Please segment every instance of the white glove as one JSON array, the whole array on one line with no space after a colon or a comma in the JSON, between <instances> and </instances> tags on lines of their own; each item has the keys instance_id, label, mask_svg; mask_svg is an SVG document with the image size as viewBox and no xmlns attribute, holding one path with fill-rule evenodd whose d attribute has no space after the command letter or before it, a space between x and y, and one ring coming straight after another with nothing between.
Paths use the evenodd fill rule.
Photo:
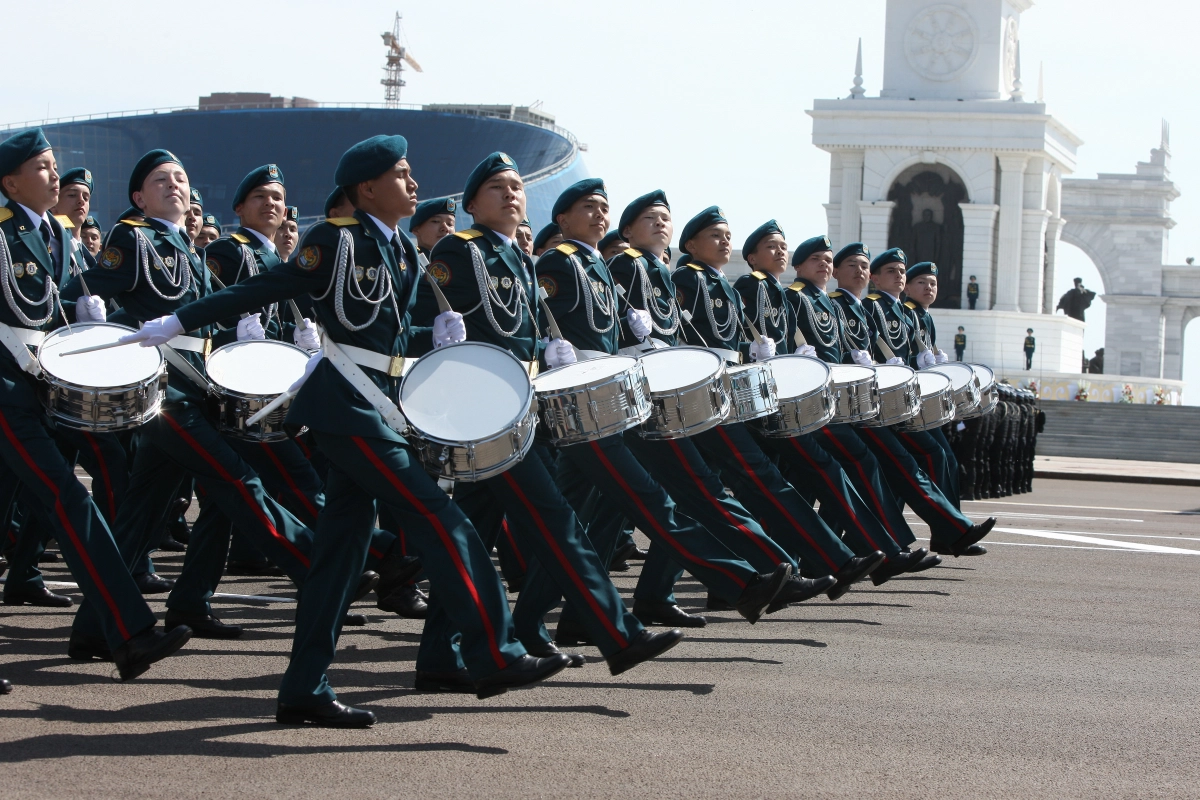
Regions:
<instances>
[{"instance_id":1,"label":"white glove","mask_svg":"<svg viewBox=\"0 0 1200 800\"><path fill-rule=\"evenodd\" d=\"M288 388L288 393L292 394L296 394L304 383L308 380L312 373L323 357L323 353L315 353L307 362L303 373L301 377Z\"/></svg>"},{"instance_id":2,"label":"white glove","mask_svg":"<svg viewBox=\"0 0 1200 800\"><path fill-rule=\"evenodd\" d=\"M154 347L166 343L185 332L182 324L176 315L170 315L147 321L139 331L120 337L117 341L123 344L134 343L140 343L142 347Z\"/></svg>"},{"instance_id":3,"label":"white glove","mask_svg":"<svg viewBox=\"0 0 1200 800\"><path fill-rule=\"evenodd\" d=\"M776 351L776 343L771 337L763 337L760 342L755 342L750 344L749 351L752 361L762 361L774 356Z\"/></svg>"},{"instance_id":4,"label":"white glove","mask_svg":"<svg viewBox=\"0 0 1200 800\"><path fill-rule=\"evenodd\" d=\"M851 350L851 355L852 359L856 364L867 367L874 366L874 361L870 353L866 350Z\"/></svg>"},{"instance_id":5,"label":"white glove","mask_svg":"<svg viewBox=\"0 0 1200 800\"><path fill-rule=\"evenodd\" d=\"M546 343L545 360L551 369L575 363L577 359L573 348L569 342L560 338L551 340L547 338L542 341Z\"/></svg>"},{"instance_id":6,"label":"white glove","mask_svg":"<svg viewBox=\"0 0 1200 800\"><path fill-rule=\"evenodd\" d=\"M297 326L294 330L293 335L294 342L297 346L309 351L315 351L321 349L321 343L320 336L315 326L310 320L304 317L304 327Z\"/></svg>"},{"instance_id":7,"label":"white glove","mask_svg":"<svg viewBox=\"0 0 1200 800\"><path fill-rule=\"evenodd\" d=\"M947 355L943 352L939 352L935 354L935 363L940 364L947 363L949 359Z\"/></svg>"},{"instance_id":8,"label":"white glove","mask_svg":"<svg viewBox=\"0 0 1200 800\"><path fill-rule=\"evenodd\" d=\"M916 361L917 361L918 369L925 369L934 366L937 362L933 352L929 350L926 350L918 353Z\"/></svg>"},{"instance_id":9,"label":"white glove","mask_svg":"<svg viewBox=\"0 0 1200 800\"><path fill-rule=\"evenodd\" d=\"M806 344L799 346L795 352L795 354L813 357L817 357L817 352L814 346Z\"/></svg>"},{"instance_id":10,"label":"white glove","mask_svg":"<svg viewBox=\"0 0 1200 800\"><path fill-rule=\"evenodd\" d=\"M77 322L106 322L106 311L104 302L99 296L83 295L76 301L75 314Z\"/></svg>"},{"instance_id":11,"label":"white glove","mask_svg":"<svg viewBox=\"0 0 1200 800\"><path fill-rule=\"evenodd\" d=\"M651 318L649 312L630 307L627 311L627 320L630 331L639 339L643 339L651 333Z\"/></svg>"},{"instance_id":12,"label":"white glove","mask_svg":"<svg viewBox=\"0 0 1200 800\"><path fill-rule=\"evenodd\" d=\"M258 340L265 339L265 331L262 326L259 314L252 314L240 320L237 326L237 341Z\"/></svg>"},{"instance_id":13,"label":"white glove","mask_svg":"<svg viewBox=\"0 0 1200 800\"><path fill-rule=\"evenodd\" d=\"M432 335L435 349L450 344L464 341L467 336L462 314L452 311L446 311L435 317Z\"/></svg>"},{"instance_id":14,"label":"white glove","mask_svg":"<svg viewBox=\"0 0 1200 800\"><path fill-rule=\"evenodd\" d=\"M893 357L886 360L885 365L905 366L905 361L901 358L893 356Z\"/></svg>"}]
</instances>

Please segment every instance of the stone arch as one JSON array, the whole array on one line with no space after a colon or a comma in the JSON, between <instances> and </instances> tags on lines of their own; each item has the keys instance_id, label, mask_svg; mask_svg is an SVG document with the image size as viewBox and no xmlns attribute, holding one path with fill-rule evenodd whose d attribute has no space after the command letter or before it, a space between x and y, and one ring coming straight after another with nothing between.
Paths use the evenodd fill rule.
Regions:
<instances>
[{"instance_id":1,"label":"stone arch","mask_svg":"<svg viewBox=\"0 0 1200 800\"><path fill-rule=\"evenodd\" d=\"M972 172L967 165L940 152L927 151L896 161L884 175L878 187L879 200L886 199L886 195L899 178L914 167L922 165L940 165L952 171L966 188L969 197L977 198L974 202L981 202L979 199L989 192L970 177ZM988 199L982 202L992 202Z\"/></svg>"},{"instance_id":2,"label":"stone arch","mask_svg":"<svg viewBox=\"0 0 1200 800\"><path fill-rule=\"evenodd\" d=\"M1119 257L1110 226L1101 224L1077 222L1067 218L1061 233L1062 241L1075 246L1084 252L1098 269L1105 293L1110 291L1114 271L1119 269L1118 261Z\"/></svg>"},{"instance_id":3,"label":"stone arch","mask_svg":"<svg viewBox=\"0 0 1200 800\"><path fill-rule=\"evenodd\" d=\"M964 226L961 204L970 201L966 184L959 173L943 163L921 161L898 173L888 187L887 200L893 203L889 224L888 247L901 247L908 255L910 263L929 260L937 263L939 290L935 307L960 308L962 295Z\"/></svg>"}]
</instances>

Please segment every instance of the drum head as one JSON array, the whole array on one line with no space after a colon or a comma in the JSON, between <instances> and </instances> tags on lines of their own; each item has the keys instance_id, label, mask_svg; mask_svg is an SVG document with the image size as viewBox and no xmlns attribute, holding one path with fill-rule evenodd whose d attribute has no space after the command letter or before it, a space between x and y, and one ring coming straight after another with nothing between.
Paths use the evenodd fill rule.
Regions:
<instances>
[{"instance_id":1,"label":"drum head","mask_svg":"<svg viewBox=\"0 0 1200 800\"><path fill-rule=\"evenodd\" d=\"M921 397L926 398L946 390L951 384L951 379L942 374L930 371L921 371L917 373L918 383Z\"/></svg>"},{"instance_id":2,"label":"drum head","mask_svg":"<svg viewBox=\"0 0 1200 800\"><path fill-rule=\"evenodd\" d=\"M767 360L771 366L777 387L777 395L781 400L803 396L826 385L830 378L830 366L815 358L803 356L781 356Z\"/></svg>"},{"instance_id":3,"label":"drum head","mask_svg":"<svg viewBox=\"0 0 1200 800\"><path fill-rule=\"evenodd\" d=\"M68 333L66 327L48 335L39 349L39 360L44 371L54 377L72 384L96 388L130 386L153 377L161 366L163 359L157 348L144 348L134 344L96 352L67 356L60 354L85 347L113 342L122 336L135 332L130 328L108 323L74 324Z\"/></svg>"},{"instance_id":4,"label":"drum head","mask_svg":"<svg viewBox=\"0 0 1200 800\"><path fill-rule=\"evenodd\" d=\"M862 380L868 379L875 373L875 369L858 365L847 365L839 364L830 366L834 385L843 385Z\"/></svg>"},{"instance_id":5,"label":"drum head","mask_svg":"<svg viewBox=\"0 0 1200 800\"><path fill-rule=\"evenodd\" d=\"M507 351L490 345L468 342L440 348L422 357L405 376L400 393L400 405L408 420L424 434L444 441L465 442L482 440L503 432L529 411L531 386L529 377L520 362Z\"/></svg>"},{"instance_id":6,"label":"drum head","mask_svg":"<svg viewBox=\"0 0 1200 800\"><path fill-rule=\"evenodd\" d=\"M652 392L660 392L671 391L699 383L718 374L723 363L723 359L715 353L703 349L702 348L672 348L654 351L640 357Z\"/></svg>"},{"instance_id":7,"label":"drum head","mask_svg":"<svg viewBox=\"0 0 1200 800\"><path fill-rule=\"evenodd\" d=\"M968 385L973 378L975 373L970 366L961 362L948 362L931 368L931 371L941 373L950 379L952 384L953 390L957 392Z\"/></svg>"},{"instance_id":8,"label":"drum head","mask_svg":"<svg viewBox=\"0 0 1200 800\"><path fill-rule=\"evenodd\" d=\"M550 392L593 384L604 381L628 370L637 363L637 359L625 356L611 356L582 361L539 374L533 381L534 389L539 392Z\"/></svg>"},{"instance_id":9,"label":"drum head","mask_svg":"<svg viewBox=\"0 0 1200 800\"><path fill-rule=\"evenodd\" d=\"M226 345L213 352L206 363L206 371L209 378L221 387L246 395L277 395L286 391L303 373L310 356L306 351L286 343L270 340L250 340Z\"/></svg>"},{"instance_id":10,"label":"drum head","mask_svg":"<svg viewBox=\"0 0 1200 800\"><path fill-rule=\"evenodd\" d=\"M879 390L884 391L907 383L914 375L914 370L903 365L881 365L875 368Z\"/></svg>"}]
</instances>

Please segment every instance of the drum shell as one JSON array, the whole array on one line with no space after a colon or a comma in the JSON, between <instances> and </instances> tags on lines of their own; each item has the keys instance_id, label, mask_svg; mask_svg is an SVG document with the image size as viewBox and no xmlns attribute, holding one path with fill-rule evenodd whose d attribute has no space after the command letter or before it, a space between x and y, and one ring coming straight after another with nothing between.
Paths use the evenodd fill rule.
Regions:
<instances>
[{"instance_id":1,"label":"drum shell","mask_svg":"<svg viewBox=\"0 0 1200 800\"><path fill-rule=\"evenodd\" d=\"M221 432L232 437L246 441L267 442L280 441L290 437L283 424L293 399L286 401L263 419L248 427L246 421L278 396L240 393L214 383L218 394L209 396L209 409L214 426Z\"/></svg>"},{"instance_id":2,"label":"drum shell","mask_svg":"<svg viewBox=\"0 0 1200 800\"><path fill-rule=\"evenodd\" d=\"M924 431L940 427L954 420L956 416L956 407L951 386L947 386L942 391L920 398L920 408L917 414L907 421L896 427L901 430L913 432Z\"/></svg>"},{"instance_id":3,"label":"drum shell","mask_svg":"<svg viewBox=\"0 0 1200 800\"><path fill-rule=\"evenodd\" d=\"M405 436L413 447L426 471L436 478L465 483L482 481L503 473L522 460L533 446L538 420L538 404L531 391L528 412L511 428L486 438L467 442L454 442L426 435L411 426Z\"/></svg>"},{"instance_id":4,"label":"drum shell","mask_svg":"<svg viewBox=\"0 0 1200 800\"><path fill-rule=\"evenodd\" d=\"M900 424L912 419L919 414L922 406L916 375L914 371L909 380L901 384L883 389L877 389L879 404L878 415L862 423L865 427L882 427Z\"/></svg>"},{"instance_id":5,"label":"drum shell","mask_svg":"<svg viewBox=\"0 0 1200 800\"><path fill-rule=\"evenodd\" d=\"M879 396L876 378L873 375L869 377L832 385L835 396L835 412L831 422L835 423L866 422L879 414Z\"/></svg>"},{"instance_id":6,"label":"drum shell","mask_svg":"<svg viewBox=\"0 0 1200 800\"><path fill-rule=\"evenodd\" d=\"M92 432L114 432L138 427L158 415L165 396L168 379L165 362L155 376L137 383L119 387L96 388L79 385L44 375L37 385L39 399L48 416L57 424L65 427Z\"/></svg>"},{"instance_id":7,"label":"drum shell","mask_svg":"<svg viewBox=\"0 0 1200 800\"><path fill-rule=\"evenodd\" d=\"M979 409L981 402L980 386L977 373L973 369L971 377L963 386L956 390L952 390L956 407L956 418L961 419L970 419L981 415ZM945 375L953 380L954 371L948 372L940 369L941 365L930 368L935 372ZM960 365L969 368L969 365L961 364L961 362L950 362L956 366Z\"/></svg>"},{"instance_id":8,"label":"drum shell","mask_svg":"<svg viewBox=\"0 0 1200 800\"><path fill-rule=\"evenodd\" d=\"M650 397L652 412L639 431L639 435L648 440L665 440L693 436L717 426L728 416L731 403L725 388L725 369L723 364L717 372L705 379L675 390L651 393Z\"/></svg>"},{"instance_id":9,"label":"drum shell","mask_svg":"<svg viewBox=\"0 0 1200 800\"><path fill-rule=\"evenodd\" d=\"M835 409L836 396L832 386L832 374L826 366L825 379L821 385L794 397L778 398L778 412L764 417L757 421L755 426L762 435L771 438L791 438L813 432L825 426L832 420ZM799 356L784 356L776 358L793 358Z\"/></svg>"},{"instance_id":10,"label":"drum shell","mask_svg":"<svg viewBox=\"0 0 1200 800\"><path fill-rule=\"evenodd\" d=\"M641 362L636 362L628 369L601 380L574 387L537 393L539 419L544 429L538 436L544 436L553 444L560 446L596 440L620 433L640 425L648 419L652 412L648 383Z\"/></svg>"},{"instance_id":11,"label":"drum shell","mask_svg":"<svg viewBox=\"0 0 1200 800\"><path fill-rule=\"evenodd\" d=\"M959 414L959 419L967 419L984 416L995 408L999 401L999 393L997 383L992 372L989 368L986 373L993 376L985 382L980 379L980 399L978 407L965 415ZM971 365L978 381L981 377L981 372L977 365Z\"/></svg>"},{"instance_id":12,"label":"drum shell","mask_svg":"<svg viewBox=\"0 0 1200 800\"><path fill-rule=\"evenodd\" d=\"M721 424L731 424L751 421L777 412L779 408L777 396L777 387L769 363L754 363L725 371L724 388L730 399L730 411Z\"/></svg>"}]
</instances>

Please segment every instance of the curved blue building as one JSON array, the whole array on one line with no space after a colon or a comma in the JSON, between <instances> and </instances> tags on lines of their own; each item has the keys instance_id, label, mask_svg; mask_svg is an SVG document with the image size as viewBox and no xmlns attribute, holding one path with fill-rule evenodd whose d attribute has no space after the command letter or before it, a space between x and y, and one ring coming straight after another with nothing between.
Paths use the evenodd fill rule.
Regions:
<instances>
[{"instance_id":1,"label":"curved blue building","mask_svg":"<svg viewBox=\"0 0 1200 800\"><path fill-rule=\"evenodd\" d=\"M61 170L86 166L94 175L93 213L106 229L128 205L128 178L137 159L151 148L165 148L176 154L184 164L192 184L203 193L206 213L214 213L223 224L235 222L231 200L238 183L252 169L265 163L276 163L285 175L288 203L299 207L303 225L320 218L340 154L353 144L372 135L400 133L406 137L421 199L460 195L470 170L488 154L499 149L515 159L527 181L528 215L535 230L549 222L550 208L563 188L588 175L579 145L571 134L554 126L546 115L510 107L433 107L419 108L340 107L206 108L203 99L200 107L125 115L98 116L43 124ZM0 130L1 140L31 125ZM469 217L460 211L459 227L470 226Z\"/></svg>"}]
</instances>

